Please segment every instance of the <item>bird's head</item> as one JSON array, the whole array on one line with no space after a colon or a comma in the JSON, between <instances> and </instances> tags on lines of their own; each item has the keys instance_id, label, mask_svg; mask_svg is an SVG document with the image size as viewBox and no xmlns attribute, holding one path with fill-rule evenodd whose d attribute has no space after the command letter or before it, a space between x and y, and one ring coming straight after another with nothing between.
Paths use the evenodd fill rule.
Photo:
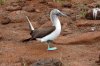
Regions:
<instances>
[{"instance_id":1,"label":"bird's head","mask_svg":"<svg viewBox=\"0 0 100 66\"><path fill-rule=\"evenodd\" d=\"M61 16L69 16L65 14L61 12L61 11L57 9L53 9L51 12L52 15Z\"/></svg>"}]
</instances>

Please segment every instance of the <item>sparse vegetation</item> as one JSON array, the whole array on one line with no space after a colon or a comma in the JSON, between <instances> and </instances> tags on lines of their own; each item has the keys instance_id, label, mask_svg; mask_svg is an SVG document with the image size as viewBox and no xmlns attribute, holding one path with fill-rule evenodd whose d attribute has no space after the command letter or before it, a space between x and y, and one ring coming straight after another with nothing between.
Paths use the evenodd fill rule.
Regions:
<instances>
[{"instance_id":1,"label":"sparse vegetation","mask_svg":"<svg viewBox=\"0 0 100 66\"><path fill-rule=\"evenodd\" d=\"M81 11L79 15L81 18L85 18L86 12L82 11Z\"/></svg>"},{"instance_id":2,"label":"sparse vegetation","mask_svg":"<svg viewBox=\"0 0 100 66\"><path fill-rule=\"evenodd\" d=\"M85 4L80 4L77 6L79 11L81 11L79 13L79 17L84 18L87 12L88 8Z\"/></svg>"},{"instance_id":3,"label":"sparse vegetation","mask_svg":"<svg viewBox=\"0 0 100 66\"><path fill-rule=\"evenodd\" d=\"M52 0L55 2L61 2L63 0Z\"/></svg>"},{"instance_id":4,"label":"sparse vegetation","mask_svg":"<svg viewBox=\"0 0 100 66\"><path fill-rule=\"evenodd\" d=\"M6 0L0 0L0 5L3 5L5 1Z\"/></svg>"}]
</instances>

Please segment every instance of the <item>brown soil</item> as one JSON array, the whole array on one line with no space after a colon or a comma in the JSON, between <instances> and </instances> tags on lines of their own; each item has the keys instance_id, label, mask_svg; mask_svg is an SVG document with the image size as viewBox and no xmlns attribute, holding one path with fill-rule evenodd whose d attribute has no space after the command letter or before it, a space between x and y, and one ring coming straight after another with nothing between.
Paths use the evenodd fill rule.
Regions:
<instances>
[{"instance_id":1,"label":"brown soil","mask_svg":"<svg viewBox=\"0 0 100 66\"><path fill-rule=\"evenodd\" d=\"M70 20L70 17L60 17L60 18L62 25L62 32L59 38L58 38L54 41L54 45L58 47L58 50L52 51L47 51L47 45L44 43L43 43L36 41L30 41L25 43L21 42L22 40L30 37L28 28L27 21L21 22L12 22L6 25L0 24L0 66L28 66L32 63L39 59L52 59L50 58L58 59L66 66L97 66L94 62L98 60L98 57L100 53L100 30L100 25L99 20L92 20L80 19L76 21L74 21ZM49 15L50 10L53 10L51 9L56 8L51 4L52 6L46 4L48 3L40 3L40 0L33 0L31 1L27 1L27 5L28 4L34 5L34 7L36 10L36 11L32 13L34 14L33 17L30 18L35 28L44 27L48 27L50 24L51 26L50 20L48 15ZM2 5L1 7L0 5L0 12L2 12L3 8L5 11L4 7L6 7L6 5ZM93 31L92 32L91 27L96 27L95 31ZM60 9L63 10L63 7L59 6L56 7ZM77 11L75 7L71 8L76 11ZM77 0L80 2L82 0ZM90 1L89 5L91 3ZM10 11L6 12L9 13L9 12ZM22 65L25 64L27 65Z\"/></svg>"}]
</instances>

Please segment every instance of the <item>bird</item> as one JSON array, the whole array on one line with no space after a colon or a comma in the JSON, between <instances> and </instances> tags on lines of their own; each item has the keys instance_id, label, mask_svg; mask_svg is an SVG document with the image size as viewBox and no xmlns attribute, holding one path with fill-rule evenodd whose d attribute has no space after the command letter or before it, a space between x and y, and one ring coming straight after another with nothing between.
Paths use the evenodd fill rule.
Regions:
<instances>
[{"instance_id":1,"label":"bird","mask_svg":"<svg viewBox=\"0 0 100 66\"><path fill-rule=\"evenodd\" d=\"M100 13L100 8L94 8L92 9L93 11L93 19L97 20L96 19L98 14L99 11Z\"/></svg>"},{"instance_id":2,"label":"bird","mask_svg":"<svg viewBox=\"0 0 100 66\"><path fill-rule=\"evenodd\" d=\"M94 20L100 20L100 8L98 7L96 7L92 9L87 12L85 16L87 19Z\"/></svg>"},{"instance_id":3,"label":"bird","mask_svg":"<svg viewBox=\"0 0 100 66\"><path fill-rule=\"evenodd\" d=\"M34 27L33 27L31 22L28 17L27 15L26 18L28 21L31 32L30 33L31 37L27 39L23 40L23 42L26 42L32 40L37 40L38 41L47 43L48 47L47 50L57 50L57 47L53 46L53 40L55 39L60 35L61 31L61 24L59 19L58 16L66 16L68 15L61 12L61 11L57 9L53 9L53 11L52 9L50 13L50 17L52 24L52 26L46 28L34 29Z\"/></svg>"}]
</instances>

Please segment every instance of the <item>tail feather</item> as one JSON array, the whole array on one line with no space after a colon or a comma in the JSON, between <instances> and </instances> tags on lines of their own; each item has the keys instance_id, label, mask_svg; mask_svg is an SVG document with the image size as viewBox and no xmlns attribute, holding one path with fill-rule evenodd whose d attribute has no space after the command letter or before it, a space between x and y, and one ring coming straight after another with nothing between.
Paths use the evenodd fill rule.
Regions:
<instances>
[{"instance_id":1,"label":"tail feather","mask_svg":"<svg viewBox=\"0 0 100 66\"><path fill-rule=\"evenodd\" d=\"M34 29L31 22L28 17L27 15L26 17L29 23L29 27L31 31L34 30Z\"/></svg>"}]
</instances>

